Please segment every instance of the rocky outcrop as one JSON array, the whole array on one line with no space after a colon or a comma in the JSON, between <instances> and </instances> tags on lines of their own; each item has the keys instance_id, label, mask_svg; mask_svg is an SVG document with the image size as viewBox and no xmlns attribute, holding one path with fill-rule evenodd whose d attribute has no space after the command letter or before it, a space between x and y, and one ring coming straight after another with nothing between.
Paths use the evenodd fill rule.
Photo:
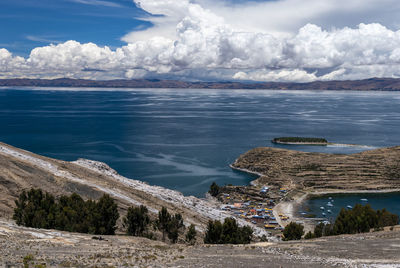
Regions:
<instances>
[{"instance_id":1,"label":"rocky outcrop","mask_svg":"<svg viewBox=\"0 0 400 268\"><path fill-rule=\"evenodd\" d=\"M266 147L253 149L240 156L232 166L232 167L259 173L262 176L256 180L256 183L274 185L288 189L321 190L385 190L400 189L400 147L385 148L367 151L355 154L345 155L303 152Z\"/></svg>"}]
</instances>

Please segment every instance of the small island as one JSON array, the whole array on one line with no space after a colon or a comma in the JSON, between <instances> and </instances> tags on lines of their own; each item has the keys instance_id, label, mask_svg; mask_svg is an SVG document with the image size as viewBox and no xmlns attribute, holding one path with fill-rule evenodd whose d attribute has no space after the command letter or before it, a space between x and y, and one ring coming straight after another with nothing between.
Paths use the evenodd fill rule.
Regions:
<instances>
[{"instance_id":1,"label":"small island","mask_svg":"<svg viewBox=\"0 0 400 268\"><path fill-rule=\"evenodd\" d=\"M278 138L274 138L272 141L272 143L281 144L300 145L319 145L324 146L328 145L328 141L326 139L322 138L301 137L280 137Z\"/></svg>"}]
</instances>

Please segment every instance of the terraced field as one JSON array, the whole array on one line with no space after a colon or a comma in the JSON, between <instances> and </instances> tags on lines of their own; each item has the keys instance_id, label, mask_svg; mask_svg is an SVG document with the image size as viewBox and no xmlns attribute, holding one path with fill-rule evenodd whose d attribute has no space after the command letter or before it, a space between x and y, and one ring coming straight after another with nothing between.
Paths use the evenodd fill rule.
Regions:
<instances>
[{"instance_id":1,"label":"terraced field","mask_svg":"<svg viewBox=\"0 0 400 268\"><path fill-rule=\"evenodd\" d=\"M389 190L400 189L400 147L385 148L348 155L343 155L319 153L312 153L281 149L265 147L253 149L240 156L232 166L237 168L259 173L263 175L256 180L256 183L274 185L278 187L283 187L289 190L297 189L306 190L339 190L343 189L348 190Z\"/></svg>"}]
</instances>

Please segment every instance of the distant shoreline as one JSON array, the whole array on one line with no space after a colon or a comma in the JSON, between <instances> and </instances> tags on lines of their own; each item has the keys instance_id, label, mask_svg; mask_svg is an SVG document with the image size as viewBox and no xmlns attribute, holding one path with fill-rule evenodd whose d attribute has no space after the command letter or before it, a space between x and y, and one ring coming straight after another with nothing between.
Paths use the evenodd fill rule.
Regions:
<instances>
[{"instance_id":1,"label":"distant shoreline","mask_svg":"<svg viewBox=\"0 0 400 268\"><path fill-rule=\"evenodd\" d=\"M147 79L140 79L128 80L124 79L114 80L92 80L64 78L52 79L34 79L21 78L17 79L0 79L0 87L84 87L91 88L95 87L102 88L167 88L198 89L262 89L282 91L283 90L307 90L330 91L340 90L341 91L400 91L400 79L392 78L373 78L362 80L332 81L317 81L305 83L276 82L240 81L224 81L218 82L214 81L198 82L171 80Z\"/></svg>"}]
</instances>

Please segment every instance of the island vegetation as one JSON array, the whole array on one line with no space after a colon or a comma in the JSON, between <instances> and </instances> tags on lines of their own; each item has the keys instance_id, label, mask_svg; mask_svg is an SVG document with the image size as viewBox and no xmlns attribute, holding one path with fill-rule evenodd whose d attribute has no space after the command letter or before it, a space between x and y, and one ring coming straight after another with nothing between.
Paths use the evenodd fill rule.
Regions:
<instances>
[{"instance_id":1,"label":"island vegetation","mask_svg":"<svg viewBox=\"0 0 400 268\"><path fill-rule=\"evenodd\" d=\"M277 137L279 138L275 138L271 141L274 143L285 144L304 144L323 145L327 145L328 143L328 141L327 140L323 138L303 137Z\"/></svg>"}]
</instances>

